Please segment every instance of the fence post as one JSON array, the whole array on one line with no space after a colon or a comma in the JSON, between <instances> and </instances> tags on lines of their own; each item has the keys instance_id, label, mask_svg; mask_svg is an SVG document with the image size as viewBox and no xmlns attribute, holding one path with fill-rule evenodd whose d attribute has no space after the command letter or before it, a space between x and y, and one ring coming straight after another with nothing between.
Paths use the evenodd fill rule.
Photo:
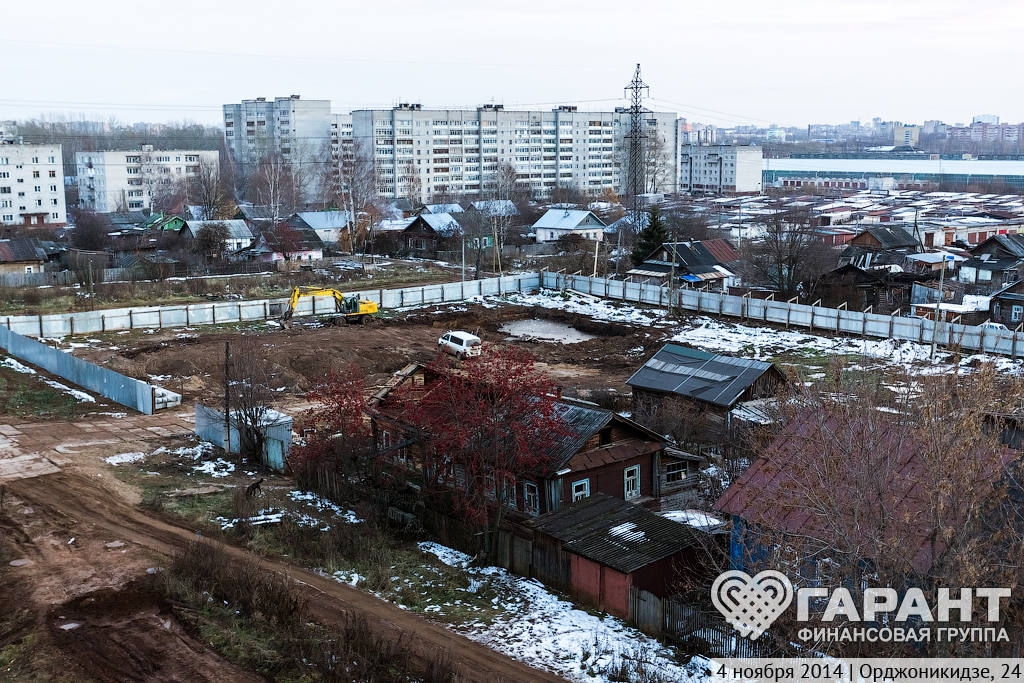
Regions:
<instances>
[{"instance_id":1,"label":"fence post","mask_svg":"<svg viewBox=\"0 0 1024 683\"><path fill-rule=\"evenodd\" d=\"M404 307L404 288L399 289L400 295L400 307Z\"/></svg>"},{"instance_id":2,"label":"fence post","mask_svg":"<svg viewBox=\"0 0 1024 683\"><path fill-rule=\"evenodd\" d=\"M158 313L158 329L162 329L162 307L158 307L157 311Z\"/></svg>"},{"instance_id":3,"label":"fence post","mask_svg":"<svg viewBox=\"0 0 1024 683\"><path fill-rule=\"evenodd\" d=\"M263 308L264 320L268 320L268 304L267 300L263 300Z\"/></svg>"},{"instance_id":4,"label":"fence post","mask_svg":"<svg viewBox=\"0 0 1024 683\"><path fill-rule=\"evenodd\" d=\"M425 286L424 286L422 287L421 288L421 304L425 304L426 303L425 298Z\"/></svg>"},{"instance_id":5,"label":"fence post","mask_svg":"<svg viewBox=\"0 0 1024 683\"><path fill-rule=\"evenodd\" d=\"M241 302L238 305L238 311L237 311L239 323L242 322Z\"/></svg>"},{"instance_id":6,"label":"fence post","mask_svg":"<svg viewBox=\"0 0 1024 683\"><path fill-rule=\"evenodd\" d=\"M211 304L212 322L212 324L216 324L216 304Z\"/></svg>"},{"instance_id":7,"label":"fence post","mask_svg":"<svg viewBox=\"0 0 1024 683\"><path fill-rule=\"evenodd\" d=\"M626 300L626 280L623 280L622 287L622 293L621 300L624 301Z\"/></svg>"},{"instance_id":8,"label":"fence post","mask_svg":"<svg viewBox=\"0 0 1024 683\"><path fill-rule=\"evenodd\" d=\"M1017 332L1016 330L1012 333L1011 346L1011 357L1014 361L1017 357L1016 351L1017 339ZM10 327L10 323L8 321L8 328Z\"/></svg>"},{"instance_id":9,"label":"fence post","mask_svg":"<svg viewBox=\"0 0 1024 683\"><path fill-rule=\"evenodd\" d=\"M38 319L39 334L39 338L42 339L43 337L43 323L42 316L43 315L39 314Z\"/></svg>"},{"instance_id":10,"label":"fence post","mask_svg":"<svg viewBox=\"0 0 1024 683\"><path fill-rule=\"evenodd\" d=\"M186 321L186 327L190 327L190 313L188 304L185 305Z\"/></svg>"}]
</instances>

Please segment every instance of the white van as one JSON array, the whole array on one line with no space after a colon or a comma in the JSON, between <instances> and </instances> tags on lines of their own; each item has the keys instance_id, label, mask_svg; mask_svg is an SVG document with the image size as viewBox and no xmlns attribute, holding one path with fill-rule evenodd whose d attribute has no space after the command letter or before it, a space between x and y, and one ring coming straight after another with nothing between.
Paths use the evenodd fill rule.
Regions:
<instances>
[{"instance_id":1,"label":"white van","mask_svg":"<svg viewBox=\"0 0 1024 683\"><path fill-rule=\"evenodd\" d=\"M482 342L479 337L463 331L448 331L438 339L438 347L439 351L445 352L456 356L461 359L471 356L477 356L481 354L482 348Z\"/></svg>"}]
</instances>

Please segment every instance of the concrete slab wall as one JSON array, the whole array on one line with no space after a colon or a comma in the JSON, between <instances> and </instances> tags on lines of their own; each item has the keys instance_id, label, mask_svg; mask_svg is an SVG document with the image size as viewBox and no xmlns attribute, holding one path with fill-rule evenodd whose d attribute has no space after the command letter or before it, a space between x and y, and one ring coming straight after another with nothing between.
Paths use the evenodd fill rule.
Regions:
<instances>
[{"instance_id":1,"label":"concrete slab wall","mask_svg":"<svg viewBox=\"0 0 1024 683\"><path fill-rule=\"evenodd\" d=\"M87 390L145 414L152 414L155 410L180 404L180 395L99 366L0 326L0 347L17 359L38 367L65 379Z\"/></svg>"},{"instance_id":2,"label":"concrete slab wall","mask_svg":"<svg viewBox=\"0 0 1024 683\"><path fill-rule=\"evenodd\" d=\"M0 317L0 325L23 336L60 338L71 335L144 328L185 327L196 325L234 323L275 318L283 313L287 298L207 303L177 306L120 308L65 314ZM498 295L518 291L536 291L540 286L539 273L529 273L515 276L394 289L373 289L345 292L377 303L382 308L398 308L428 304L460 301L476 296ZM332 296L319 296L300 299L294 316L303 316L335 312L335 302Z\"/></svg>"},{"instance_id":3,"label":"concrete slab wall","mask_svg":"<svg viewBox=\"0 0 1024 683\"><path fill-rule=\"evenodd\" d=\"M934 337L940 346L956 345L967 349L1017 358L1024 354L1024 335L1010 330L996 330L918 318L898 317L779 301L757 299L689 289L675 291L676 305L682 309L755 321L767 322L851 336L900 339L929 344ZM541 273L543 288L568 289L602 297L658 306L668 306L670 293L666 286L548 272Z\"/></svg>"}]
</instances>

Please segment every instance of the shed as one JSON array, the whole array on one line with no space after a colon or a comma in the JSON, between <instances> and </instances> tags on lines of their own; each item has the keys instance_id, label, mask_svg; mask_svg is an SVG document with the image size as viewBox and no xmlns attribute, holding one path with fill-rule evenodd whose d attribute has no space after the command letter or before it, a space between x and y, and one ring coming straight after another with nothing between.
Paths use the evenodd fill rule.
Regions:
<instances>
[{"instance_id":1,"label":"shed","mask_svg":"<svg viewBox=\"0 0 1024 683\"><path fill-rule=\"evenodd\" d=\"M575 597L626 619L635 619L635 601L630 598L642 590L655 598L668 597L677 591L680 579L686 574L700 574L702 565L701 554L710 545L710 537L689 526L662 516L636 505L598 493L569 506L527 522L535 531L534 557L530 575L571 592Z\"/></svg>"}]
</instances>

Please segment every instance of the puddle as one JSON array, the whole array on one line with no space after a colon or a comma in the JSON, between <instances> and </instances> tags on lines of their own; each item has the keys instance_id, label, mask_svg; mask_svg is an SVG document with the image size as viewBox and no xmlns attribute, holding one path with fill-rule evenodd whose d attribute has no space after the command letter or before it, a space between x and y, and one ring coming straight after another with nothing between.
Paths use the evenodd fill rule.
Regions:
<instances>
[{"instance_id":1,"label":"puddle","mask_svg":"<svg viewBox=\"0 0 1024 683\"><path fill-rule=\"evenodd\" d=\"M596 337L576 329L567 324L547 320L527 319L512 321L500 326L499 331L508 334L510 338L525 339L535 339L543 341L555 341L568 344L583 342Z\"/></svg>"}]
</instances>

